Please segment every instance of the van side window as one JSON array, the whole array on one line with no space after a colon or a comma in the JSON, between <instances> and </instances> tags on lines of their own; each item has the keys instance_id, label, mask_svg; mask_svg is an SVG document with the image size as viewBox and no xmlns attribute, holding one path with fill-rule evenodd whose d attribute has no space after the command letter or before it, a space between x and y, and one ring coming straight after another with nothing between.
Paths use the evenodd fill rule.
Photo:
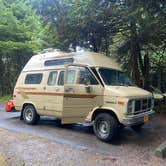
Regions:
<instances>
[{"instance_id":1,"label":"van side window","mask_svg":"<svg viewBox=\"0 0 166 166\"><path fill-rule=\"evenodd\" d=\"M74 59L72 58L67 58L63 59L49 60L45 61L44 65L46 66L50 66L61 65L72 63L73 63Z\"/></svg>"},{"instance_id":2,"label":"van side window","mask_svg":"<svg viewBox=\"0 0 166 166\"><path fill-rule=\"evenodd\" d=\"M88 68L83 67L79 67L78 84L79 83L80 84L91 85L95 85L99 84L97 80L96 79L89 70Z\"/></svg>"},{"instance_id":3,"label":"van side window","mask_svg":"<svg viewBox=\"0 0 166 166\"><path fill-rule=\"evenodd\" d=\"M72 68L74 67L69 67L67 73L67 84L74 84L76 74L76 70L74 69Z\"/></svg>"},{"instance_id":4,"label":"van side window","mask_svg":"<svg viewBox=\"0 0 166 166\"><path fill-rule=\"evenodd\" d=\"M93 75L88 68L80 66L70 66L68 67L67 76L67 84L74 84L75 78L76 77L76 83L78 84L91 85L95 85L99 84L95 77ZM77 75L77 77L75 76Z\"/></svg>"},{"instance_id":5,"label":"van side window","mask_svg":"<svg viewBox=\"0 0 166 166\"><path fill-rule=\"evenodd\" d=\"M57 71L53 71L51 72L50 72L47 84L51 86L55 85L57 77Z\"/></svg>"},{"instance_id":6,"label":"van side window","mask_svg":"<svg viewBox=\"0 0 166 166\"><path fill-rule=\"evenodd\" d=\"M42 79L43 74L41 73L38 73L34 74L27 74L25 80L25 84L40 84Z\"/></svg>"},{"instance_id":7,"label":"van side window","mask_svg":"<svg viewBox=\"0 0 166 166\"><path fill-rule=\"evenodd\" d=\"M64 85L64 71L61 71L59 75L58 84L59 85Z\"/></svg>"}]
</instances>

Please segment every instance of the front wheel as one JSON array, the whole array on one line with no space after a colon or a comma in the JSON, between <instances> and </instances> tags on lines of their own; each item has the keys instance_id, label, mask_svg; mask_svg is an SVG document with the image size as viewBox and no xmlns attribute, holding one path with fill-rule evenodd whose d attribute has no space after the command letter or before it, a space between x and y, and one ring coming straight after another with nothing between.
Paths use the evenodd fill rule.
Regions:
<instances>
[{"instance_id":1,"label":"front wheel","mask_svg":"<svg viewBox=\"0 0 166 166\"><path fill-rule=\"evenodd\" d=\"M40 117L37 113L35 109L32 105L28 105L24 108L23 113L23 118L26 123L32 125L37 123L37 122L40 118Z\"/></svg>"},{"instance_id":2,"label":"front wheel","mask_svg":"<svg viewBox=\"0 0 166 166\"><path fill-rule=\"evenodd\" d=\"M95 135L97 136L97 138L105 142L108 142L114 139L117 135L118 127L118 123L116 119L114 117L107 113L99 113L101 114L97 115L94 121L93 127Z\"/></svg>"}]
</instances>

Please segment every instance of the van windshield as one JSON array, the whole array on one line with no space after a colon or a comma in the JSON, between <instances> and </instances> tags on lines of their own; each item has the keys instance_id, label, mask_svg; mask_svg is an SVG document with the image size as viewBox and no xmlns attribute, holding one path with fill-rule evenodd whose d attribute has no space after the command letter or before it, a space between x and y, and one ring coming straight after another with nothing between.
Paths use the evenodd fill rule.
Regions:
<instances>
[{"instance_id":1,"label":"van windshield","mask_svg":"<svg viewBox=\"0 0 166 166\"><path fill-rule=\"evenodd\" d=\"M103 80L106 85L117 86L135 86L134 82L133 84L132 82L127 75L123 72L117 70L105 68L99 68L99 72Z\"/></svg>"}]
</instances>

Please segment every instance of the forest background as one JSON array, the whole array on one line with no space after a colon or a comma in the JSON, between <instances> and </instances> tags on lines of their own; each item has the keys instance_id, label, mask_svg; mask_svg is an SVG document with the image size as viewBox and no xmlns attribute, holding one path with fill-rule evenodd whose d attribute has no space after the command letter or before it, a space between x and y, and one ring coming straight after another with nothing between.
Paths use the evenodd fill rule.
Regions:
<instances>
[{"instance_id":1,"label":"forest background","mask_svg":"<svg viewBox=\"0 0 166 166\"><path fill-rule=\"evenodd\" d=\"M166 0L80 0L0 0L0 97L7 95L12 93L15 83L20 72L31 56L47 48L55 48L64 51L75 51L81 48L81 49L104 53L105 55L116 59L121 66L138 86L151 91L155 89L156 90L165 93L166 89Z\"/></svg>"}]
</instances>

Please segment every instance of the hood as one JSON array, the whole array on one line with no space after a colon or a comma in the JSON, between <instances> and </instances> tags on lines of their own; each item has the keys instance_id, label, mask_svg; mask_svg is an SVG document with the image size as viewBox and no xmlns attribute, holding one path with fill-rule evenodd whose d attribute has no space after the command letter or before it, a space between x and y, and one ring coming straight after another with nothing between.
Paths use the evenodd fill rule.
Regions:
<instances>
[{"instance_id":1,"label":"hood","mask_svg":"<svg viewBox=\"0 0 166 166\"><path fill-rule=\"evenodd\" d=\"M105 96L106 95L108 95L122 97L128 97L132 98L143 97L148 97L153 95L149 92L145 90L138 87L132 86L108 86L108 88L106 88Z\"/></svg>"}]
</instances>

